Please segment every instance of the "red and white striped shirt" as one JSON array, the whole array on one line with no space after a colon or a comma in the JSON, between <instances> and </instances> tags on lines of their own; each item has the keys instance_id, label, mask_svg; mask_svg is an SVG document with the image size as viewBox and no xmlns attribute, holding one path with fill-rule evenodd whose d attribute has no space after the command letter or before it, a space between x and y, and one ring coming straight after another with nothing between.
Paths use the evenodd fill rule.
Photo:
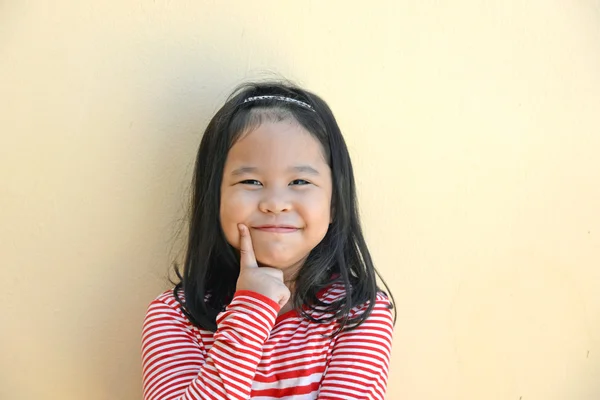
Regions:
<instances>
[{"instance_id":1,"label":"red and white striped shirt","mask_svg":"<svg viewBox=\"0 0 600 400\"><path fill-rule=\"evenodd\" d=\"M250 291L237 291L231 303L217 318L217 332L212 332L194 327L183 313L172 292L168 290L150 304L144 323L142 342L143 386L145 400L237 399L269 400L273 399L318 400L333 399L384 399L388 373L393 329L392 314L387 296L379 292L372 315L356 329L342 332L331 339L330 335L339 326L335 322L320 324L309 321L293 310L278 316L279 305L263 295ZM322 295L322 300L329 302L344 295L343 288L333 286ZM352 313L361 313L366 307L356 307Z\"/></svg>"}]
</instances>

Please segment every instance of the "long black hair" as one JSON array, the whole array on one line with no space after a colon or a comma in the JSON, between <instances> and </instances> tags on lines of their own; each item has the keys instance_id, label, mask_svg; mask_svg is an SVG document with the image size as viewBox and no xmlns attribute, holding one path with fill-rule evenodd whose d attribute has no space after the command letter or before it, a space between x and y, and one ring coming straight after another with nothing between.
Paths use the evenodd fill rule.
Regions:
<instances>
[{"instance_id":1,"label":"long black hair","mask_svg":"<svg viewBox=\"0 0 600 400\"><path fill-rule=\"evenodd\" d=\"M339 331L355 328L367 319L374 307L378 291L377 280L378 273L374 267L360 224L353 171L349 153L339 127L329 106L317 95L287 82L255 82L241 85L231 95L210 121L202 138L195 164L188 239L182 274L175 268L178 279L173 292L183 311L193 324L204 329L216 331L216 317L230 302L234 294L240 269L238 252L227 242L220 223L220 193L224 166L229 150L240 136L249 129L260 124L264 118L293 119L316 138L322 146L332 173L332 222L323 240L312 250L295 278L293 300L294 308L300 310L304 317L316 322L325 323L334 320L339 323ZM334 284L342 285L346 295L333 302L322 302L318 293ZM255 99L249 103L244 100L257 96L282 96L308 104L310 108L294 102L268 98ZM352 308L366 305L365 311L357 315L349 315ZM383 281L390 298L390 308L395 304L387 286ZM313 311L317 311L321 317L315 319ZM183 298L179 295L183 289Z\"/></svg>"}]
</instances>

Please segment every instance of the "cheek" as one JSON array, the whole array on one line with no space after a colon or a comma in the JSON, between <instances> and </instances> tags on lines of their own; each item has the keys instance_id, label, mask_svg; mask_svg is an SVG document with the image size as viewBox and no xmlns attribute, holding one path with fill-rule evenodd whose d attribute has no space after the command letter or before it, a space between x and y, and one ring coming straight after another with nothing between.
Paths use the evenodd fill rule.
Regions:
<instances>
[{"instance_id":1,"label":"cheek","mask_svg":"<svg viewBox=\"0 0 600 400\"><path fill-rule=\"evenodd\" d=\"M316 196L305 200L303 204L303 209L306 222L316 227L324 228L326 231L331 220L331 201L330 197L326 192L320 196Z\"/></svg>"}]
</instances>

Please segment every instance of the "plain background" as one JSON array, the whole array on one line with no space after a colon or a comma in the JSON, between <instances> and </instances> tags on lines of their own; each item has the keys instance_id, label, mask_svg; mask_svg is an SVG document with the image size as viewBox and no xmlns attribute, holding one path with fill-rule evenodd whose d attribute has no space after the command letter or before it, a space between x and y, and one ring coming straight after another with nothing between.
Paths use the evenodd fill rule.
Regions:
<instances>
[{"instance_id":1,"label":"plain background","mask_svg":"<svg viewBox=\"0 0 600 400\"><path fill-rule=\"evenodd\" d=\"M348 2L344 1L33 1L0 1L0 244L2 288L0 295L0 399L141 399L140 330L147 304L168 286L167 271L180 253L193 159L204 127L233 87L247 79L281 74L322 95L333 108L350 147L356 170L364 228L376 262L396 297L398 314L387 399L444 400L597 400L600 395L600 2L589 0L485 1L481 0Z\"/></svg>"}]
</instances>

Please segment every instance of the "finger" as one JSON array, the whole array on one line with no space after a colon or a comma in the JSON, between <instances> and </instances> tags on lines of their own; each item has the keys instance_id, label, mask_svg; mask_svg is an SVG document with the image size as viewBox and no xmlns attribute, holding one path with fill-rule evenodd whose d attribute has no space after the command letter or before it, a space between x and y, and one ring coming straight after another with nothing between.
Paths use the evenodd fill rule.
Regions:
<instances>
[{"instance_id":1,"label":"finger","mask_svg":"<svg viewBox=\"0 0 600 400\"><path fill-rule=\"evenodd\" d=\"M283 271L276 268L270 267L262 267L261 270L262 270L264 275L267 276L274 278L283 283L284 279Z\"/></svg>"},{"instance_id":2,"label":"finger","mask_svg":"<svg viewBox=\"0 0 600 400\"><path fill-rule=\"evenodd\" d=\"M278 301L278 304L282 307L283 307L289 302L291 295L292 294L288 291L284 292L284 294L283 292Z\"/></svg>"},{"instance_id":3,"label":"finger","mask_svg":"<svg viewBox=\"0 0 600 400\"><path fill-rule=\"evenodd\" d=\"M249 268L258 268L258 267L254 252L251 239L248 228L244 224L239 224L238 227L240 234L240 269Z\"/></svg>"},{"instance_id":4,"label":"finger","mask_svg":"<svg viewBox=\"0 0 600 400\"><path fill-rule=\"evenodd\" d=\"M290 296L286 294L287 295L282 295L279 300L278 303L280 307L283 307L288 303Z\"/></svg>"}]
</instances>

